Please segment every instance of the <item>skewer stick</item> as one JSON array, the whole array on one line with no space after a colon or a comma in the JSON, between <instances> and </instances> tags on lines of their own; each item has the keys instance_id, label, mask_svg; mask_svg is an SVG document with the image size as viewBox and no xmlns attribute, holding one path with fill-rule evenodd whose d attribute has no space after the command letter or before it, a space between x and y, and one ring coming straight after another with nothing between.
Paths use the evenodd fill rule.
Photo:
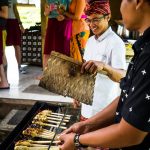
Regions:
<instances>
[{"instance_id":1,"label":"skewer stick","mask_svg":"<svg viewBox=\"0 0 150 150\"><path fill-rule=\"evenodd\" d=\"M34 147L20 146L15 146L15 149L13 150L48 150L48 148L46 147ZM55 146L51 146L50 150L59 150L59 147Z\"/></svg>"},{"instance_id":2,"label":"skewer stick","mask_svg":"<svg viewBox=\"0 0 150 150\"><path fill-rule=\"evenodd\" d=\"M62 129L67 129L67 127L57 125L49 124L38 121L32 121L32 123L37 124L43 126L55 127L58 128L58 127Z\"/></svg>"},{"instance_id":3,"label":"skewer stick","mask_svg":"<svg viewBox=\"0 0 150 150\"><path fill-rule=\"evenodd\" d=\"M30 143L30 141L28 140L24 140L26 141L19 141L14 145L17 146L22 146L35 147L49 147L49 145L35 144Z\"/></svg>"},{"instance_id":4,"label":"skewer stick","mask_svg":"<svg viewBox=\"0 0 150 150\"><path fill-rule=\"evenodd\" d=\"M59 118L51 116L52 117L49 117L43 114L38 114L33 118L36 119L40 118L42 120L48 119L49 120L54 120L58 121L69 122L69 119L65 119L62 117ZM63 119L63 120L62 121L62 119Z\"/></svg>"},{"instance_id":5,"label":"skewer stick","mask_svg":"<svg viewBox=\"0 0 150 150\"><path fill-rule=\"evenodd\" d=\"M49 139L49 140L53 139L54 136L50 136L40 135L35 136L37 137L45 139Z\"/></svg>"},{"instance_id":6,"label":"skewer stick","mask_svg":"<svg viewBox=\"0 0 150 150\"><path fill-rule=\"evenodd\" d=\"M52 117L59 118L63 118L63 116L56 115L52 114L51 115L47 114L47 116ZM68 116L64 117L64 119L70 120L70 117L66 117Z\"/></svg>"},{"instance_id":7,"label":"skewer stick","mask_svg":"<svg viewBox=\"0 0 150 150\"><path fill-rule=\"evenodd\" d=\"M47 115L47 119L54 120L56 120L61 121L62 119L61 118L49 117ZM63 119L63 122L69 122L69 120L67 119Z\"/></svg>"},{"instance_id":8,"label":"skewer stick","mask_svg":"<svg viewBox=\"0 0 150 150\"><path fill-rule=\"evenodd\" d=\"M49 140L47 141L41 141L27 140L20 140L14 145L17 146L21 145L24 146L49 146L49 144L52 142ZM59 142L60 141L52 141L53 144L54 143L55 144ZM48 145L44 145L44 144L48 144ZM41 144L42 144L43 145L41 145Z\"/></svg>"},{"instance_id":9,"label":"skewer stick","mask_svg":"<svg viewBox=\"0 0 150 150\"><path fill-rule=\"evenodd\" d=\"M54 134L55 134L55 133L45 129L40 128L42 129L36 128L28 128L22 132L27 133L32 133L30 132L37 134L41 134L41 133L49 135Z\"/></svg>"},{"instance_id":10,"label":"skewer stick","mask_svg":"<svg viewBox=\"0 0 150 150\"><path fill-rule=\"evenodd\" d=\"M55 113L50 110L42 110L44 111L40 111L43 113L56 115L64 116L64 115L64 114L60 113ZM71 115L65 115L65 116L69 117L71 117Z\"/></svg>"},{"instance_id":11,"label":"skewer stick","mask_svg":"<svg viewBox=\"0 0 150 150\"><path fill-rule=\"evenodd\" d=\"M32 143L43 144L50 144L51 142L51 141L37 141L29 140L31 144ZM52 141L52 144L53 142L54 144L60 142L58 141Z\"/></svg>"},{"instance_id":12,"label":"skewer stick","mask_svg":"<svg viewBox=\"0 0 150 150\"><path fill-rule=\"evenodd\" d=\"M54 135L48 136L40 134L42 135L36 135L32 136L32 134L25 134L23 135L28 135L33 137L37 137L50 140L53 139Z\"/></svg>"},{"instance_id":13,"label":"skewer stick","mask_svg":"<svg viewBox=\"0 0 150 150\"><path fill-rule=\"evenodd\" d=\"M66 119L70 119L71 115L67 115L58 113L53 113L52 111L46 110L44 110L40 112L39 111L38 115L43 115L56 117L63 118L64 117Z\"/></svg>"},{"instance_id":14,"label":"skewer stick","mask_svg":"<svg viewBox=\"0 0 150 150\"><path fill-rule=\"evenodd\" d=\"M56 121L48 120L46 120L46 122L58 124L60 124L60 122ZM66 125L66 123L62 122L61 123L61 125Z\"/></svg>"},{"instance_id":15,"label":"skewer stick","mask_svg":"<svg viewBox=\"0 0 150 150\"><path fill-rule=\"evenodd\" d=\"M41 116L45 116L57 118L62 118L68 120L70 120L70 117L66 116L58 115L54 114L50 114L41 112L37 114L37 115Z\"/></svg>"},{"instance_id":16,"label":"skewer stick","mask_svg":"<svg viewBox=\"0 0 150 150\"><path fill-rule=\"evenodd\" d=\"M49 132L45 129L31 128L27 128L27 129L23 131L24 136L25 135L29 135L33 137L39 137L48 139L52 139L55 134L54 132Z\"/></svg>"},{"instance_id":17,"label":"skewer stick","mask_svg":"<svg viewBox=\"0 0 150 150\"><path fill-rule=\"evenodd\" d=\"M40 116L36 115L34 118L34 120L45 122L53 123L56 124L60 124L60 121L50 120L48 120L46 116ZM61 125L66 125L66 123L62 122Z\"/></svg>"}]
</instances>

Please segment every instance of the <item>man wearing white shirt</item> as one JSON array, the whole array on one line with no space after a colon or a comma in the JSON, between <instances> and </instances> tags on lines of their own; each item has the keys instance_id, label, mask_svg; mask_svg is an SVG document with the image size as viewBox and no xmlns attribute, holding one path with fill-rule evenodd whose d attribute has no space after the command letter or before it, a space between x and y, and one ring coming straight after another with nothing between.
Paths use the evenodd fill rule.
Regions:
<instances>
[{"instance_id":1,"label":"man wearing white shirt","mask_svg":"<svg viewBox=\"0 0 150 150\"><path fill-rule=\"evenodd\" d=\"M99 70L103 70L107 72L108 76L97 73L96 78L94 90L93 102L92 106L84 104L82 104L81 113L81 120L84 120L91 117L111 103L113 99L114 99L120 94L119 89L119 84L116 82L119 82L121 78L125 75L126 64L125 59L125 46L123 42L119 36L114 33L109 25L110 15L110 11L109 2L99 1L93 1L89 2L89 7L87 11L88 16L86 20L90 28L94 34L94 36L90 37L87 43L84 55L84 59L86 60L82 67L82 72L84 72L84 70L94 73L97 69Z\"/></svg>"}]
</instances>

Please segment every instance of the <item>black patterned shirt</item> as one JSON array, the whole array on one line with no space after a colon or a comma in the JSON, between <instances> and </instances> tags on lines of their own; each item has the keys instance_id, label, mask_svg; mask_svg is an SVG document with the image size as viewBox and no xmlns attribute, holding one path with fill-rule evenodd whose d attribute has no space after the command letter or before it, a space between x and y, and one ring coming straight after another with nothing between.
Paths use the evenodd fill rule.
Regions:
<instances>
[{"instance_id":1,"label":"black patterned shirt","mask_svg":"<svg viewBox=\"0 0 150 150\"><path fill-rule=\"evenodd\" d=\"M121 120L121 118L123 118L130 124L136 128L144 132L148 132L149 133L145 138L143 142L139 145L126 148L122 148L119 150L150 150L150 28L148 28L144 33L137 41L133 46L134 51L135 55L129 65L126 77L122 79L120 86L122 90L120 99L116 113L115 123L119 123Z\"/></svg>"}]
</instances>

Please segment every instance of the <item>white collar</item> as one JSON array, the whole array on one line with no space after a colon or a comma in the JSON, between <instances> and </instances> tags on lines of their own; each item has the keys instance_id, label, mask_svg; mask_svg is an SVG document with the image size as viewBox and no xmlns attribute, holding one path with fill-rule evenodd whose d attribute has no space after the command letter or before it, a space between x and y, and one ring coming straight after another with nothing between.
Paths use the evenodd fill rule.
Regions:
<instances>
[{"instance_id":1,"label":"white collar","mask_svg":"<svg viewBox=\"0 0 150 150\"><path fill-rule=\"evenodd\" d=\"M110 26L105 32L96 39L96 36L95 39L96 41L100 42L105 39L108 35L111 35L109 34L113 31L112 30Z\"/></svg>"}]
</instances>

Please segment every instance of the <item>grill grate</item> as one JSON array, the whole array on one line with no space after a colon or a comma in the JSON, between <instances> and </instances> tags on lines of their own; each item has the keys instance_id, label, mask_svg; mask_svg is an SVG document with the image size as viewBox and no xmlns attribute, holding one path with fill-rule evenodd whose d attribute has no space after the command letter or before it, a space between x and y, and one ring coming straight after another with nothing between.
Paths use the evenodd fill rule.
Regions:
<instances>
[{"instance_id":1,"label":"grill grate","mask_svg":"<svg viewBox=\"0 0 150 150\"><path fill-rule=\"evenodd\" d=\"M47 145L48 145L47 150L49 150L54 146L56 146L55 142L54 144L55 138L56 136L64 130L61 128L65 126L61 124L63 123L65 124L64 120L68 120L66 119L68 115L71 115L69 122L66 122L66 126L65 127L67 128L72 124L78 120L79 114L80 111L76 109L71 108L66 105L66 106L57 105L53 105L41 102L37 102L27 114L23 119L9 135L0 146L0 149L3 150L13 150L15 146L16 142L20 141L21 140L31 140L35 142L40 141L48 141L48 140L42 137L25 136L23 133L26 129L33 128L40 128L38 129L42 130L42 134L40 133L42 136L43 133L44 137L47 133L47 137L48 136L50 132L54 132L51 139ZM36 115L43 111L44 110L50 110L55 113L50 115L53 116L58 116L57 112L63 114L59 117L55 117L60 120L57 126L55 127L43 126L35 124L32 123L35 118ZM50 124L55 125L55 123L50 123ZM49 124L47 121L46 123Z\"/></svg>"}]
</instances>

